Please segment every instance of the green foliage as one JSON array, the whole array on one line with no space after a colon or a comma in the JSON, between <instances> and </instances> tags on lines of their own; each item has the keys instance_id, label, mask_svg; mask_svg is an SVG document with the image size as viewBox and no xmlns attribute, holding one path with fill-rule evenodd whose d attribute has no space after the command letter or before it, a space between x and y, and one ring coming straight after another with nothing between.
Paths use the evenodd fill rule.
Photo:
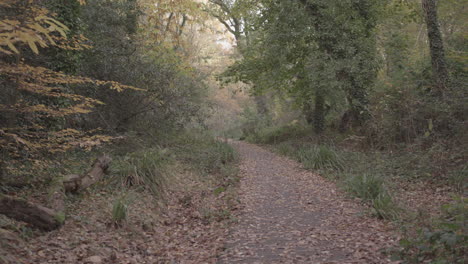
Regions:
<instances>
[{"instance_id":1,"label":"green foliage","mask_svg":"<svg viewBox=\"0 0 468 264\"><path fill-rule=\"evenodd\" d=\"M262 129L257 132L256 139L254 142L258 143L267 144L274 144L291 139L299 138L311 132L300 125L296 123L292 123L287 125L278 127L269 127Z\"/></svg>"},{"instance_id":2,"label":"green foliage","mask_svg":"<svg viewBox=\"0 0 468 264\"><path fill-rule=\"evenodd\" d=\"M370 205L372 209L372 213L377 217L382 219L393 220L399 220L403 211L402 209L397 206L393 200L391 195L388 194L388 191L385 191L377 196L377 197L370 202Z\"/></svg>"},{"instance_id":3,"label":"green foliage","mask_svg":"<svg viewBox=\"0 0 468 264\"><path fill-rule=\"evenodd\" d=\"M63 224L65 222L66 218L66 216L64 212L59 212L54 216L57 221L61 224Z\"/></svg>"},{"instance_id":4,"label":"green foliage","mask_svg":"<svg viewBox=\"0 0 468 264\"><path fill-rule=\"evenodd\" d=\"M235 172L229 169L229 164L233 162L237 159L237 155L232 147L228 144L214 138L205 132L202 132L194 130L189 133L179 136L175 142L174 152L176 157L186 162L202 173L206 174L219 173L227 177L232 176Z\"/></svg>"},{"instance_id":5,"label":"green foliage","mask_svg":"<svg viewBox=\"0 0 468 264\"><path fill-rule=\"evenodd\" d=\"M319 169L344 170L344 164L341 157L331 147L323 145L315 146L303 147L299 148L295 154L298 160L303 164L305 168L310 169Z\"/></svg>"},{"instance_id":6,"label":"green foliage","mask_svg":"<svg viewBox=\"0 0 468 264\"><path fill-rule=\"evenodd\" d=\"M383 178L374 174L358 174L356 175L350 175L345 178L344 185L346 190L355 196L360 198L371 206L373 212L378 218L397 220L401 210L395 205L391 196L385 185L385 182Z\"/></svg>"},{"instance_id":7,"label":"green foliage","mask_svg":"<svg viewBox=\"0 0 468 264\"><path fill-rule=\"evenodd\" d=\"M114 161L113 166L119 184L124 186L142 188L149 190L156 197L160 197L163 193L165 185L169 176L169 166L172 162L172 158L168 152L168 150L155 147L153 148L144 149L124 156Z\"/></svg>"},{"instance_id":8,"label":"green foliage","mask_svg":"<svg viewBox=\"0 0 468 264\"><path fill-rule=\"evenodd\" d=\"M221 77L226 81L242 81L253 85L253 93L258 94L271 90L290 99L298 106L304 109L304 114L315 126L317 132L322 132L325 126L325 119L330 107L335 108L337 101L346 104L356 118L364 120L368 118L368 93L376 77L377 67L376 43L374 35L380 3L373 0L359 1L361 2L333 1L262 1L261 14L255 21L255 31L250 35L248 48L243 53L243 58L228 69Z\"/></svg>"},{"instance_id":9,"label":"green foliage","mask_svg":"<svg viewBox=\"0 0 468 264\"><path fill-rule=\"evenodd\" d=\"M115 200L113 204L112 211L112 219L115 224L119 225L123 223L127 218L127 208L128 206L125 200L125 196L124 196Z\"/></svg>"},{"instance_id":10,"label":"green foliage","mask_svg":"<svg viewBox=\"0 0 468 264\"><path fill-rule=\"evenodd\" d=\"M276 150L281 154L286 156L290 156L290 157L294 156L295 152L296 152L296 148L289 143L291 142L282 142L277 145L276 146Z\"/></svg>"},{"instance_id":11,"label":"green foliage","mask_svg":"<svg viewBox=\"0 0 468 264\"><path fill-rule=\"evenodd\" d=\"M381 176L377 176L373 174L360 174L354 175L349 177L346 182L346 187L349 192L362 199L366 201L371 201L378 198L382 194L386 192L386 189L384 185L384 181Z\"/></svg>"},{"instance_id":12,"label":"green foliage","mask_svg":"<svg viewBox=\"0 0 468 264\"><path fill-rule=\"evenodd\" d=\"M466 221L468 215L467 198L460 198L454 203L443 206L444 212L441 218L437 220L430 226L420 229L416 237L407 237L399 241L401 249L395 253L395 258L403 260L403 263L452 263L457 264L466 263L468 260L466 253L468 249L468 239Z\"/></svg>"}]
</instances>

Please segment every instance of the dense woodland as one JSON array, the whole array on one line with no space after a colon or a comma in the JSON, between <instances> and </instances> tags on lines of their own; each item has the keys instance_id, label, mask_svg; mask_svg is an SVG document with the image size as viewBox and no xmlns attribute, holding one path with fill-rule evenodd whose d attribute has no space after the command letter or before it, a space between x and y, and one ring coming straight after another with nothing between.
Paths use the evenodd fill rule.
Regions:
<instances>
[{"instance_id":1,"label":"dense woodland","mask_svg":"<svg viewBox=\"0 0 468 264\"><path fill-rule=\"evenodd\" d=\"M227 228L236 222L230 212L237 208L238 156L227 142L227 138L255 143L301 163L304 168L318 173L360 201L374 217L395 225L401 243L385 250L388 255L405 263L464 263L466 259L467 227L467 90L466 1L459 0L122 0L1 0L0 5L0 253L0 263L71 263L128 263L128 255L111 254L107 262L93 254L80 252L58 259L68 250L55 250L54 257L38 255L41 238L55 239L54 230L66 230L66 245L84 229L98 237L118 234L132 243L131 226L159 230L157 224L171 228L155 245L155 259L136 259L137 263L202 263L222 250L223 245L217 245L211 257L201 254L194 259L187 253L160 249L176 240L187 241L178 228L197 230L202 238L214 241ZM166 222L185 218L197 205L197 215L188 227L173 227ZM85 218L107 223L105 228L88 229ZM199 251L208 252L209 243L200 242ZM145 201L155 206L155 210L144 208Z\"/></svg>"}]
</instances>

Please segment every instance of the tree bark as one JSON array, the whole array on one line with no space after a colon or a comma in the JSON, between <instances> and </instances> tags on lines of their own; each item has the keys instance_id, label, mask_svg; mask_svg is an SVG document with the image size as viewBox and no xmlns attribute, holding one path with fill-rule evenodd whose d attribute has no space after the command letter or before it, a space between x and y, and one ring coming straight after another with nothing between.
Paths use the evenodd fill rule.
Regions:
<instances>
[{"instance_id":1,"label":"tree bark","mask_svg":"<svg viewBox=\"0 0 468 264\"><path fill-rule=\"evenodd\" d=\"M430 49L432 69L434 83L436 87L439 94L442 94L445 89L446 91L449 78L448 71L446 61L442 37L438 21L437 8L436 0L422 0L422 6L425 13L425 19L426 23Z\"/></svg>"},{"instance_id":2,"label":"tree bark","mask_svg":"<svg viewBox=\"0 0 468 264\"><path fill-rule=\"evenodd\" d=\"M256 105L258 114L265 116L269 113L267 104L267 100L266 95L256 95L255 94L254 99Z\"/></svg>"},{"instance_id":3,"label":"tree bark","mask_svg":"<svg viewBox=\"0 0 468 264\"><path fill-rule=\"evenodd\" d=\"M313 117L314 129L317 134L321 134L324 130L325 126L325 99L323 95L319 94L318 93L315 97L315 103Z\"/></svg>"},{"instance_id":4,"label":"tree bark","mask_svg":"<svg viewBox=\"0 0 468 264\"><path fill-rule=\"evenodd\" d=\"M110 163L112 159L108 156L103 156L95 160L92 166L91 170L85 174L81 175L71 175L67 176L63 183L65 191L75 193L79 192L87 188L102 179L106 173Z\"/></svg>"},{"instance_id":5,"label":"tree bark","mask_svg":"<svg viewBox=\"0 0 468 264\"><path fill-rule=\"evenodd\" d=\"M63 224L63 216L51 209L38 205L36 205L27 201L9 196L3 195L0 198L0 214L3 214L11 218L28 223L42 230L49 231L53 230L59 227Z\"/></svg>"}]
</instances>

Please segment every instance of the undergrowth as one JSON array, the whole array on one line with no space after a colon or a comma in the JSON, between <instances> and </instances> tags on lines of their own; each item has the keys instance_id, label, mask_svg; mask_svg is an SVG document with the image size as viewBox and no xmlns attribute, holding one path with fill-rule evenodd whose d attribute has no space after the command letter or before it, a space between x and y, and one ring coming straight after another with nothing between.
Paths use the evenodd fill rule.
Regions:
<instances>
[{"instance_id":1,"label":"undergrowth","mask_svg":"<svg viewBox=\"0 0 468 264\"><path fill-rule=\"evenodd\" d=\"M138 187L149 190L155 197L160 197L164 190L165 185L170 174L170 166L173 161L166 148L153 147L152 148L144 149L116 158L113 164L112 169L115 181L125 187Z\"/></svg>"},{"instance_id":2,"label":"undergrowth","mask_svg":"<svg viewBox=\"0 0 468 264\"><path fill-rule=\"evenodd\" d=\"M323 145L313 146L300 148L296 151L295 155L299 161L303 164L306 169L326 169L337 170L339 171L344 169L344 164L341 157L330 147Z\"/></svg>"},{"instance_id":3,"label":"undergrowth","mask_svg":"<svg viewBox=\"0 0 468 264\"><path fill-rule=\"evenodd\" d=\"M236 180L237 170L236 166L233 166L237 159L237 155L233 148L226 142L214 138L210 135L205 133L198 133L194 134L181 136L176 139L174 143L173 151L175 158L189 165L202 175L214 174L229 182L234 183Z\"/></svg>"},{"instance_id":4,"label":"undergrowth","mask_svg":"<svg viewBox=\"0 0 468 264\"><path fill-rule=\"evenodd\" d=\"M428 148L422 147L416 144L408 151L407 146L395 147L390 151L382 151L359 149L360 141L355 144L351 144L339 135L329 134L319 137L313 137L309 128L292 127L288 125L280 128L265 128L258 131L256 135L246 138L255 143L268 144L272 145L275 151L283 155L288 156L302 163L305 168L317 171L323 176L336 181L346 191L352 195L359 198L370 207L371 212L376 217L393 221L399 225L404 232L400 244L393 257L405 263L467 263L467 231L466 219L468 212L465 195L468 186L467 175L467 167L463 162L466 156L466 150L451 151L444 142L435 142ZM390 183L396 179L409 185L423 181L440 186L448 186L462 197L454 203L443 206L441 216L435 217L411 218L411 213L396 204ZM335 148L328 147L331 145L338 146Z\"/></svg>"},{"instance_id":5,"label":"undergrowth","mask_svg":"<svg viewBox=\"0 0 468 264\"><path fill-rule=\"evenodd\" d=\"M468 263L468 258L466 254L468 247L468 227L466 221L468 214L467 198L459 198L453 203L442 206L443 215L422 227L413 227L417 230L416 234L409 232L400 241L400 248L396 249L394 253L393 258L397 260L401 260L405 263L411 264L422 263L440 263L446 264L450 263L457 264Z\"/></svg>"}]
</instances>

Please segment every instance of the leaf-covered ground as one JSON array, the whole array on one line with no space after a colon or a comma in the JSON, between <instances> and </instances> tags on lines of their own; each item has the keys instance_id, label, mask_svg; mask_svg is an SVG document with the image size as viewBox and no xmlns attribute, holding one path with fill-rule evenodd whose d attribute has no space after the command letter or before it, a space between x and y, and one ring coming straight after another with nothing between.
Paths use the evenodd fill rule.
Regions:
<instances>
[{"instance_id":1,"label":"leaf-covered ground","mask_svg":"<svg viewBox=\"0 0 468 264\"><path fill-rule=\"evenodd\" d=\"M390 263L389 258L382 252L387 248L394 246L397 240L391 231L391 227L382 222L363 213L365 209L338 190L334 184L315 174L302 169L298 163L279 156L254 145L236 141L235 145L242 158L241 171L243 178L240 189L240 197L243 207L239 223L232 231L228 239L227 248L220 258L220 263Z\"/></svg>"},{"instance_id":2,"label":"leaf-covered ground","mask_svg":"<svg viewBox=\"0 0 468 264\"><path fill-rule=\"evenodd\" d=\"M70 203L68 220L61 229L27 239L26 243L17 244L8 249L10 263L208 263L391 263L382 250L395 245L397 239L385 222L373 218L364 213L366 209L337 189L334 184L317 175L302 169L298 163L251 144L240 142L233 142L241 157L241 182L238 192L232 188L220 190L214 178L204 178L194 174L189 170L177 174L170 185L164 204L160 204L147 192L134 192L130 203L128 220L120 227L113 225L111 215L112 205L116 198L115 192L99 187ZM237 224L233 215L236 210Z\"/></svg>"},{"instance_id":3,"label":"leaf-covered ground","mask_svg":"<svg viewBox=\"0 0 468 264\"><path fill-rule=\"evenodd\" d=\"M228 212L234 209L237 203L230 198L234 196L234 189L219 193L212 192L217 182L210 176L201 176L188 170L173 177L163 203L146 192L133 192L129 204L127 221L119 227L114 224L111 217L112 205L117 196L99 186L100 191L85 194L69 206L67 222L58 230L41 234L35 234L23 243L14 245L10 243L6 249L9 255L2 259L8 263L47 264L51 263L64 264L93 263L131 264L158 263L215 263L218 255L222 250L229 225L232 221Z\"/></svg>"}]
</instances>

